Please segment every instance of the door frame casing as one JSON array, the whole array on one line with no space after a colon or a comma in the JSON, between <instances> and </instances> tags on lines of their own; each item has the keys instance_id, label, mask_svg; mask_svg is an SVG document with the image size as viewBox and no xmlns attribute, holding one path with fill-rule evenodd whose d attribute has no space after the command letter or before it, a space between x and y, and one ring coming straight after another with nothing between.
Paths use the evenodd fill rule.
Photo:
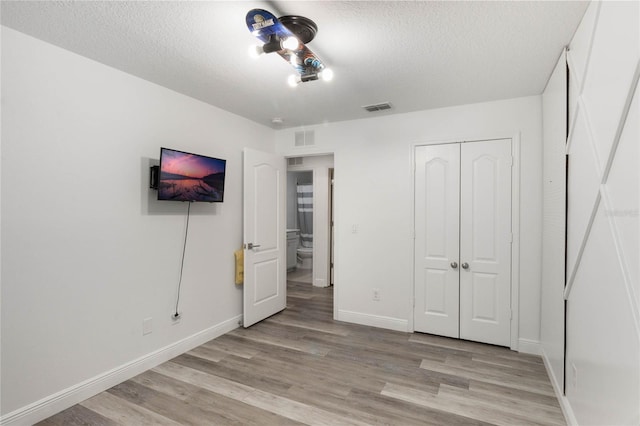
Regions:
<instances>
[{"instance_id":1,"label":"door frame casing","mask_svg":"<svg viewBox=\"0 0 640 426\"><path fill-rule=\"evenodd\" d=\"M511 255L511 295L510 306L511 310L510 333L510 350L519 351L519 298L520 276L520 138L520 133L508 135L494 135L486 137L462 138L428 141L421 141L411 144L411 186L413 195L412 216L412 222L414 227L413 244L412 250L413 258L412 278L414 287L412 294L412 303L413 309L409 318L409 332L415 332L414 316L415 312L415 220L415 174L416 148L422 146L487 141L501 139L511 139L512 164L511 177L511 230L512 234Z\"/></svg>"}]
</instances>

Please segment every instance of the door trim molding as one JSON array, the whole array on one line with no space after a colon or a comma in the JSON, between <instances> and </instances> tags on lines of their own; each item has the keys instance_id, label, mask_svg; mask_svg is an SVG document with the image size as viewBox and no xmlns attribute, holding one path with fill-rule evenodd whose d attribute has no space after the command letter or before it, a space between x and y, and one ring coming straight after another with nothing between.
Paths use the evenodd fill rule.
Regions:
<instances>
[{"instance_id":1,"label":"door trim molding","mask_svg":"<svg viewBox=\"0 0 640 426\"><path fill-rule=\"evenodd\" d=\"M413 254L413 266L412 279L415 286L415 172L416 149L421 146L450 144L505 139L511 140L512 165L511 180L511 226L513 238L511 248L511 306L512 316L511 321L510 350L519 351L519 298L520 276L520 164L521 142L520 131L515 134L505 135L498 135L491 137L484 137L459 139L439 140L426 142L424 141L411 144L411 181L413 198L411 219L414 225L412 250ZM414 318L415 312L415 291L412 291L412 309L408 325L408 332L415 332Z\"/></svg>"},{"instance_id":2,"label":"door trim molding","mask_svg":"<svg viewBox=\"0 0 640 426\"><path fill-rule=\"evenodd\" d=\"M511 271L511 307L512 311L511 328L511 344L510 348L515 351L519 351L519 313L520 261L520 156L521 152L520 139L520 132L512 136L512 158L513 162L511 175L512 181L511 189L512 191L512 239L511 254L512 258Z\"/></svg>"}]
</instances>

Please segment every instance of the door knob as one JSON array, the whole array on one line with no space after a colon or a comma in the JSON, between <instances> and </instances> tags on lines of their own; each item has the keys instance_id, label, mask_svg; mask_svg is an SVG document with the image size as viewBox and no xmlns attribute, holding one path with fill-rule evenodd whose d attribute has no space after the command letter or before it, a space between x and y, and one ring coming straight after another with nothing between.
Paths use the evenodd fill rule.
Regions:
<instances>
[{"instance_id":1,"label":"door knob","mask_svg":"<svg viewBox=\"0 0 640 426\"><path fill-rule=\"evenodd\" d=\"M247 249L251 250L252 249L259 247L261 246L259 245L255 245L252 243L248 243L247 245Z\"/></svg>"},{"instance_id":2,"label":"door knob","mask_svg":"<svg viewBox=\"0 0 640 426\"><path fill-rule=\"evenodd\" d=\"M463 269L467 269L469 268L469 264L465 262L461 264L461 266Z\"/></svg>"},{"instance_id":3,"label":"door knob","mask_svg":"<svg viewBox=\"0 0 640 426\"><path fill-rule=\"evenodd\" d=\"M456 269L458 266L457 262L453 261L455 262L451 262L450 266L452 267L450 268Z\"/></svg>"}]
</instances>

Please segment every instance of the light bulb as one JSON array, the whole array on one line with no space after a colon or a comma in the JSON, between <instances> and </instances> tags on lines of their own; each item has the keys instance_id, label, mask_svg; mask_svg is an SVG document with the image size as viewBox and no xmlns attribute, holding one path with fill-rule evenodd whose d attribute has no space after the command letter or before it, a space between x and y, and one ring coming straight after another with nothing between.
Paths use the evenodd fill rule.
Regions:
<instances>
[{"instance_id":1,"label":"light bulb","mask_svg":"<svg viewBox=\"0 0 640 426\"><path fill-rule=\"evenodd\" d=\"M334 74L332 70L328 68L326 68L320 73L322 74L322 78L323 80L328 82L332 80L334 76Z\"/></svg>"},{"instance_id":2,"label":"light bulb","mask_svg":"<svg viewBox=\"0 0 640 426\"><path fill-rule=\"evenodd\" d=\"M259 57L260 55L264 53L263 47L258 45L251 45L248 50L249 56L254 59Z\"/></svg>"},{"instance_id":3,"label":"light bulb","mask_svg":"<svg viewBox=\"0 0 640 426\"><path fill-rule=\"evenodd\" d=\"M299 45L299 42L296 37L288 37L282 41L282 47L289 50L297 50Z\"/></svg>"},{"instance_id":4,"label":"light bulb","mask_svg":"<svg viewBox=\"0 0 640 426\"><path fill-rule=\"evenodd\" d=\"M290 87L297 87L300 81L298 75L293 74L291 75L290 75L288 79L288 83Z\"/></svg>"}]
</instances>

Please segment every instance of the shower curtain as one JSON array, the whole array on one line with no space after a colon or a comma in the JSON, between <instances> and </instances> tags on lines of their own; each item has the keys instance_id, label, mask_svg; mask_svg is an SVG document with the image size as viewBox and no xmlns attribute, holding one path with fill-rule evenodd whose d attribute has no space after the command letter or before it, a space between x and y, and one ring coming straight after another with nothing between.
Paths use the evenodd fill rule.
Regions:
<instances>
[{"instance_id":1,"label":"shower curtain","mask_svg":"<svg viewBox=\"0 0 640 426\"><path fill-rule=\"evenodd\" d=\"M297 200L298 222L298 226L300 230L300 243L301 247L306 247L310 248L313 247L313 186L310 184L297 184Z\"/></svg>"}]
</instances>

